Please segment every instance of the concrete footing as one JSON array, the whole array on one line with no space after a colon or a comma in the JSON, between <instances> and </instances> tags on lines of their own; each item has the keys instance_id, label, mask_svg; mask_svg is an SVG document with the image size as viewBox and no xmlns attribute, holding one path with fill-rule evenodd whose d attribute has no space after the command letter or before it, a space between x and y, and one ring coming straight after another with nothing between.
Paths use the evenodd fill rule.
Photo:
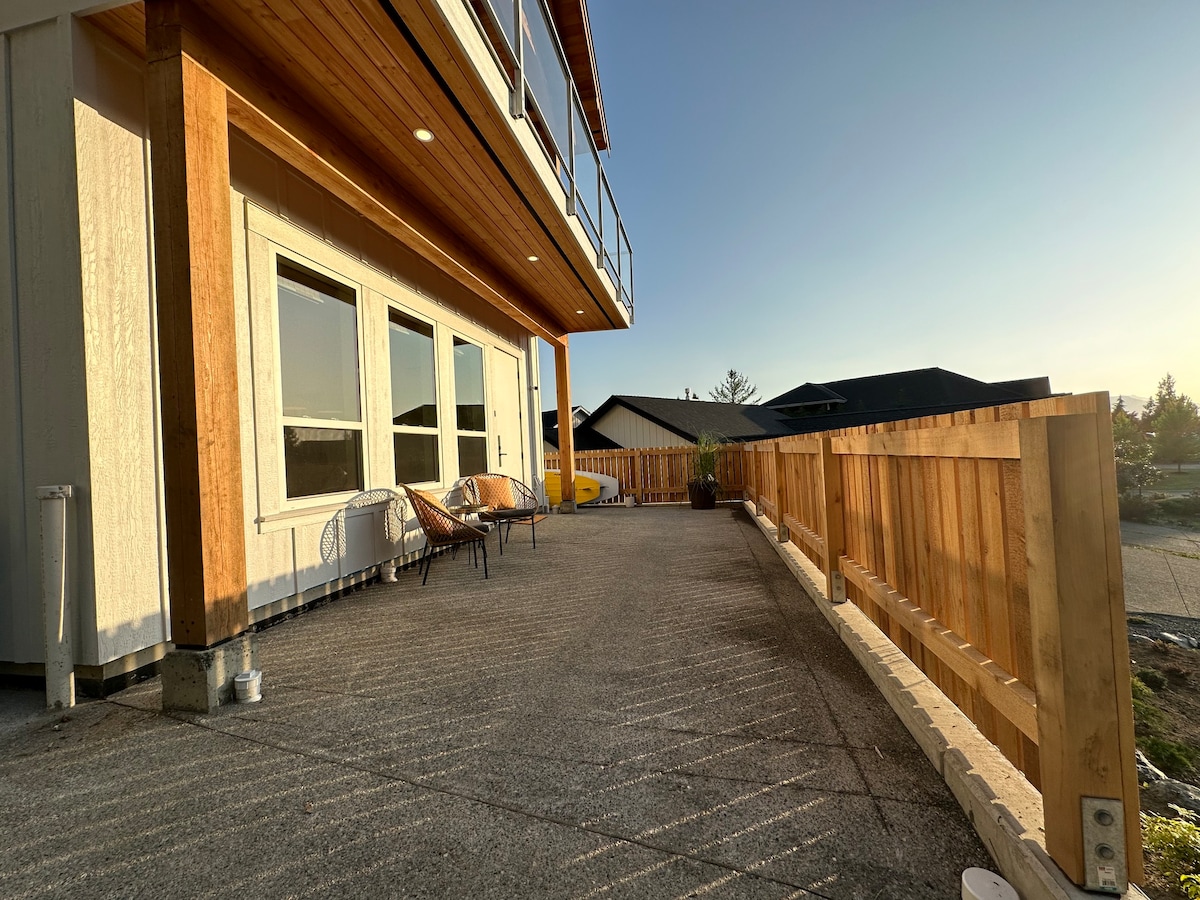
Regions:
<instances>
[{"instance_id":1,"label":"concrete footing","mask_svg":"<svg viewBox=\"0 0 1200 900\"><path fill-rule=\"evenodd\" d=\"M160 662L163 710L202 713L213 712L220 704L232 702L234 697L233 679L238 674L258 667L257 636L252 634L244 634L216 646L202 650L173 649Z\"/></svg>"},{"instance_id":2,"label":"concrete footing","mask_svg":"<svg viewBox=\"0 0 1200 900\"><path fill-rule=\"evenodd\" d=\"M559 510L560 514L570 514L575 513L577 508L575 501L571 501L563 500L559 506Z\"/></svg>"}]
</instances>

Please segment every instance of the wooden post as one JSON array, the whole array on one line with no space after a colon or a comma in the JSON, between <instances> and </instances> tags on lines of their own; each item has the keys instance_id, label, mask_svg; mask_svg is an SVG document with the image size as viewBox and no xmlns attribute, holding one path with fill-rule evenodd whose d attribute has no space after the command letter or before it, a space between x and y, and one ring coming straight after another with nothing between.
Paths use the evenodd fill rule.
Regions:
<instances>
[{"instance_id":1,"label":"wooden post","mask_svg":"<svg viewBox=\"0 0 1200 900\"><path fill-rule=\"evenodd\" d=\"M789 539L788 529L784 522L787 494L785 480L785 459L779 440L775 440L772 445L774 461L775 493L776 527L776 536L779 543L787 543Z\"/></svg>"},{"instance_id":2,"label":"wooden post","mask_svg":"<svg viewBox=\"0 0 1200 900\"><path fill-rule=\"evenodd\" d=\"M1121 581L1109 573L1120 573L1119 545L1110 541L1108 531L1115 526L1115 497L1105 497L1105 491L1115 491L1115 478L1109 478L1098 429L1093 415L1069 415L1021 420L1020 437L1030 611L1032 624L1041 772L1047 852L1075 884L1083 885L1104 864L1084 837L1082 798L1108 798L1123 809L1126 863L1129 880L1142 880L1142 857L1132 728L1127 639Z\"/></svg>"},{"instance_id":3,"label":"wooden post","mask_svg":"<svg viewBox=\"0 0 1200 900\"><path fill-rule=\"evenodd\" d=\"M644 484L643 467L644 463L642 450L636 449L634 452L634 486L636 502L640 505L645 503L643 484Z\"/></svg>"},{"instance_id":4,"label":"wooden post","mask_svg":"<svg viewBox=\"0 0 1200 900\"><path fill-rule=\"evenodd\" d=\"M563 336L560 343L555 343L556 392L558 413L561 493L562 502L560 512L575 512L575 494L574 490L575 468L570 387L568 336Z\"/></svg>"},{"instance_id":5,"label":"wooden post","mask_svg":"<svg viewBox=\"0 0 1200 900\"><path fill-rule=\"evenodd\" d=\"M820 459L821 493L820 498L824 530L823 536L826 552L823 567L827 585L826 596L833 603L845 602L846 598L844 576L840 567L840 559L845 553L843 509L843 491L840 466L840 462L832 450L831 437L822 434Z\"/></svg>"},{"instance_id":6,"label":"wooden post","mask_svg":"<svg viewBox=\"0 0 1200 900\"><path fill-rule=\"evenodd\" d=\"M152 153L153 204L168 562L173 641L182 648L207 648L243 633L248 625L247 590L238 397L226 88L183 50L184 34L178 1L147 0L147 93Z\"/></svg>"}]
</instances>

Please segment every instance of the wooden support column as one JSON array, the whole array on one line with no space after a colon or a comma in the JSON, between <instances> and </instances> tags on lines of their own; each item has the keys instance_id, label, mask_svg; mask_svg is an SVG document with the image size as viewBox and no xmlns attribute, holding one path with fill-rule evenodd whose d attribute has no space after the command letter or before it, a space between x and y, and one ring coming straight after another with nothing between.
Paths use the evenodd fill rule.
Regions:
<instances>
[{"instance_id":1,"label":"wooden support column","mask_svg":"<svg viewBox=\"0 0 1200 900\"><path fill-rule=\"evenodd\" d=\"M845 554L845 545L843 511L843 491L839 458L833 453L831 437L825 435L820 438L821 506L823 518L825 556L823 568L827 586L826 595L831 602L840 603L846 600L845 583L840 561Z\"/></svg>"},{"instance_id":2,"label":"wooden support column","mask_svg":"<svg viewBox=\"0 0 1200 900\"><path fill-rule=\"evenodd\" d=\"M173 640L179 648L207 648L245 632L248 620L236 350L226 89L223 84L183 51L184 31L179 0L146 0L147 94L150 127L168 562Z\"/></svg>"},{"instance_id":3,"label":"wooden support column","mask_svg":"<svg viewBox=\"0 0 1200 900\"><path fill-rule=\"evenodd\" d=\"M1111 445L1101 441L1095 415L1065 415L1019 421L1030 611L1032 628L1045 837L1048 854L1076 884L1084 885L1102 867L1116 867L1119 890L1125 891L1122 874L1135 883L1143 879L1134 742L1130 718L1131 698L1123 590L1120 580L1109 575L1120 572L1120 547L1107 533L1116 526L1115 479L1108 470ZM1103 841L1118 849L1124 842L1126 874L1121 872L1120 860L1104 859L1084 834L1096 818L1083 810L1083 798L1107 798L1124 816L1124 835L1104 835Z\"/></svg>"},{"instance_id":4,"label":"wooden support column","mask_svg":"<svg viewBox=\"0 0 1200 900\"><path fill-rule=\"evenodd\" d=\"M573 434L573 417L570 392L569 358L568 337L564 336L560 342L555 342L556 393L558 413L561 492L562 502L560 512L575 512L575 493L574 489L575 469Z\"/></svg>"}]
</instances>

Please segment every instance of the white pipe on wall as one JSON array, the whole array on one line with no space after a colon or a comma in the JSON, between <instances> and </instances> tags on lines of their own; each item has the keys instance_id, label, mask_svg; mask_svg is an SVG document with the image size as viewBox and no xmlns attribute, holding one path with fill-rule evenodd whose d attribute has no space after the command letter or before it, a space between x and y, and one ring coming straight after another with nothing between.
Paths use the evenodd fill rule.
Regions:
<instances>
[{"instance_id":1,"label":"white pipe on wall","mask_svg":"<svg viewBox=\"0 0 1200 900\"><path fill-rule=\"evenodd\" d=\"M68 708L75 706L75 683L71 628L73 607L68 580L68 501L73 497L73 487L69 485L38 486L36 493L40 503L42 542L42 588L47 709Z\"/></svg>"}]
</instances>

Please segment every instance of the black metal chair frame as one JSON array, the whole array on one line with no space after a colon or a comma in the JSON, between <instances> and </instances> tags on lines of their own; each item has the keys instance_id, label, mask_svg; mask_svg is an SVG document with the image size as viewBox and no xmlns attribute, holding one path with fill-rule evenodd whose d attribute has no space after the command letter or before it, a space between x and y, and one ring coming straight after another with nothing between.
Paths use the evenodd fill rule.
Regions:
<instances>
[{"instance_id":1,"label":"black metal chair frame","mask_svg":"<svg viewBox=\"0 0 1200 900\"><path fill-rule=\"evenodd\" d=\"M466 479L462 486L463 497L469 503L476 505L484 505L478 485L478 479L498 480L503 479L509 483L516 506L511 509L494 508L489 505L488 509L479 513L481 522L493 523L497 524L497 532L502 531L499 526L506 523L506 527L498 539L501 555L504 551L504 544L510 537L512 523L527 521L531 524L533 549L536 549L536 522L539 504L536 496L530 488L520 481L510 476L493 473L479 473Z\"/></svg>"},{"instance_id":2,"label":"black metal chair frame","mask_svg":"<svg viewBox=\"0 0 1200 900\"><path fill-rule=\"evenodd\" d=\"M405 493L420 525L425 533L426 543L419 561L418 573L423 572L422 586L426 584L433 557L438 549L453 547L455 555L459 546L471 544L475 568L479 568L476 547L482 548L484 575L488 578L488 570L486 540L487 531L477 528L436 505L432 495L404 486Z\"/></svg>"}]
</instances>

